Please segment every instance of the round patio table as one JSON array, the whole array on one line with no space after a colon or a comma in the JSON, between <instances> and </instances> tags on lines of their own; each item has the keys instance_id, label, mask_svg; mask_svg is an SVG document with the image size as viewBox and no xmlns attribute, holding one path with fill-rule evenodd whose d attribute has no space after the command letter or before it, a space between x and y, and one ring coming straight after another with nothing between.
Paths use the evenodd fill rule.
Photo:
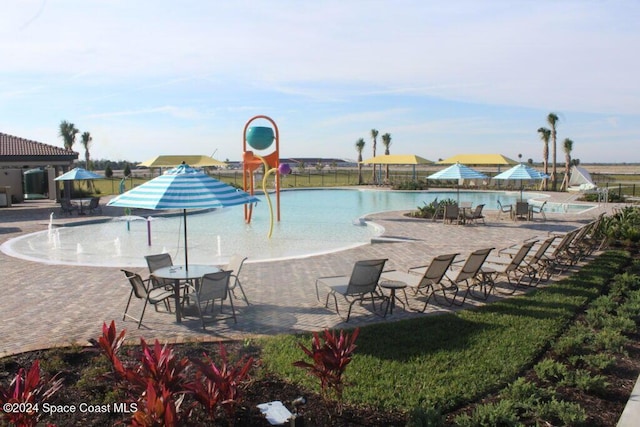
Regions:
<instances>
[{"instance_id":1,"label":"round patio table","mask_svg":"<svg viewBox=\"0 0 640 427\"><path fill-rule=\"evenodd\" d=\"M407 286L407 284L401 281L393 280L384 280L379 283L380 287L390 290L389 305L389 310L390 314L393 314L393 310L395 306L395 300L398 300L404 307L405 305L403 301L399 299L396 295L396 290L404 290Z\"/></svg>"},{"instance_id":2,"label":"round patio table","mask_svg":"<svg viewBox=\"0 0 640 427\"><path fill-rule=\"evenodd\" d=\"M181 324L182 312L180 301L180 282L192 280L198 281L200 279L206 274L218 272L221 271L219 267L209 265L189 264L188 267L179 265L163 267L156 270L151 274L154 276L161 279L173 280L174 296L176 307L176 322Z\"/></svg>"}]
</instances>

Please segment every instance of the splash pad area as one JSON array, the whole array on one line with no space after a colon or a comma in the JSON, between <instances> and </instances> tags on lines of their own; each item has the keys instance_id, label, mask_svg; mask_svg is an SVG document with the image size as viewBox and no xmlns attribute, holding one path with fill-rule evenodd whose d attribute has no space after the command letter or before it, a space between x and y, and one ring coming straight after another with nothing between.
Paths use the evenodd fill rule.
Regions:
<instances>
[{"instance_id":1,"label":"splash pad area","mask_svg":"<svg viewBox=\"0 0 640 427\"><path fill-rule=\"evenodd\" d=\"M374 224L359 219L366 214L393 210L410 210L436 199L457 198L456 191L414 192L338 189L282 191L283 219L275 225L272 237L268 239L269 213L265 203L259 203L253 210L253 217L250 224L245 223L241 206L211 211L189 211L189 262L196 264L224 264L232 254L239 253L248 256L250 261L259 261L310 256L349 248L369 243L372 238L383 232ZM176 264L183 264L182 216L178 215L168 217L158 216L161 211L144 211L151 219L145 216L115 218L106 222L76 226L54 227L51 223L47 230L18 237L3 244L1 250L11 256L43 263L113 267L146 267L144 255L165 252L170 253ZM505 204L514 203L520 196L519 192L461 192L460 199L476 204L485 203L487 209L496 209L498 199ZM552 205L547 212L575 211L585 209L584 205L566 206Z\"/></svg>"}]
</instances>

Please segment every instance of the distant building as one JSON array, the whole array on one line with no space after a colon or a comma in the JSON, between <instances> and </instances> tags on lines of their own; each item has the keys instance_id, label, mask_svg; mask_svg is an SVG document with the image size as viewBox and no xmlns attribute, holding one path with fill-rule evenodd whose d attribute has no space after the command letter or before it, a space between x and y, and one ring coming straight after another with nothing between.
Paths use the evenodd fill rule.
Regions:
<instances>
[{"instance_id":1,"label":"distant building","mask_svg":"<svg viewBox=\"0 0 640 427\"><path fill-rule=\"evenodd\" d=\"M74 151L11 135L0 133L0 193L7 196L0 196L0 206L10 206L11 202L16 203L23 202L26 194L35 194L30 191L33 187L38 190L39 198L59 199L59 188L53 180L59 173L66 171L73 167L74 162L78 159L79 153ZM42 170L41 174L36 170ZM6 200L6 204L1 203Z\"/></svg>"}]
</instances>

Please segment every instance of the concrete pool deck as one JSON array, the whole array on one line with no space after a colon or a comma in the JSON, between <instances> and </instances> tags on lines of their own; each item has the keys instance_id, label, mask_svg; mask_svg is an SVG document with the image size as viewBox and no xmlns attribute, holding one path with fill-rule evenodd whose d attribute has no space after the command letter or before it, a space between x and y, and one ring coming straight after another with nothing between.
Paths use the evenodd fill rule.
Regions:
<instances>
[{"instance_id":1,"label":"concrete pool deck","mask_svg":"<svg viewBox=\"0 0 640 427\"><path fill-rule=\"evenodd\" d=\"M426 264L431 257L445 253L458 252L463 256L473 250L485 247L502 248L536 236L544 236L551 231L563 232L592 220L601 212L612 210L615 205L607 204L580 214L548 214L548 221L513 222L505 216L498 220L496 211L487 211L487 225L458 226L405 217L400 211L373 214L369 218L385 228L383 239L360 247L323 255L288 260L253 263L248 260L241 274L243 286L252 305L246 306L242 300L236 300L238 324L226 320L211 325L207 331L202 330L199 319L190 317L177 325L174 315L152 310L146 311L143 328L137 329L134 322L120 320L131 288L119 268L50 265L18 259L0 252L0 272L3 278L2 285L0 336L0 356L75 343L85 345L88 339L99 335L103 322L116 321L118 329L126 328L128 339L137 342L140 337L174 343L195 340L218 340L241 339L255 336L321 330L325 328L350 327L381 321L391 321L425 315L404 310L400 306L385 320L370 311L370 307L355 306L350 323L344 323L332 307L326 308L316 300L315 279L321 276L348 275L356 259L389 258L385 269L401 269ZM0 243L23 234L47 229L51 211L55 216L55 223L59 225L100 217L60 217L58 205L51 201L29 201L0 211ZM120 208L103 207L103 217L121 215ZM427 314L451 309L431 304ZM567 193L551 194L551 200L564 201ZM133 311L140 308L139 301L133 301ZM146 269L136 269L143 276L147 275Z\"/></svg>"}]
</instances>

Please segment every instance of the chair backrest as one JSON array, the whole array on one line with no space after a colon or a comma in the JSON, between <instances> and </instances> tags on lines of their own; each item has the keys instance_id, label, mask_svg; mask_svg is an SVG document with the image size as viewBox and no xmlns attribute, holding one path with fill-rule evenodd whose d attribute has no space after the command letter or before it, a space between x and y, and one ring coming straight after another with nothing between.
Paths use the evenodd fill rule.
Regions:
<instances>
[{"instance_id":1,"label":"chair backrest","mask_svg":"<svg viewBox=\"0 0 640 427\"><path fill-rule=\"evenodd\" d=\"M446 206L445 204L444 218L447 219L457 220L459 216L459 208L457 205L453 205L447 204Z\"/></svg>"},{"instance_id":2,"label":"chair backrest","mask_svg":"<svg viewBox=\"0 0 640 427\"><path fill-rule=\"evenodd\" d=\"M147 295L147 290L144 284L142 277L138 274L125 270L120 270L124 272L129 282L132 287L133 292L136 297L140 299L145 299Z\"/></svg>"},{"instance_id":3,"label":"chair backrest","mask_svg":"<svg viewBox=\"0 0 640 427\"><path fill-rule=\"evenodd\" d=\"M526 215L528 214L529 206L528 202L516 202L516 215Z\"/></svg>"},{"instance_id":4,"label":"chair backrest","mask_svg":"<svg viewBox=\"0 0 640 427\"><path fill-rule=\"evenodd\" d=\"M158 269L164 267L169 267L173 265L172 259L170 254L166 253L161 254L147 255L145 258L150 272L152 273Z\"/></svg>"},{"instance_id":5,"label":"chair backrest","mask_svg":"<svg viewBox=\"0 0 640 427\"><path fill-rule=\"evenodd\" d=\"M556 238L558 236L551 236L542 242L541 244L529 261L529 264L537 264L551 245Z\"/></svg>"},{"instance_id":6,"label":"chair backrest","mask_svg":"<svg viewBox=\"0 0 640 427\"><path fill-rule=\"evenodd\" d=\"M474 251L468 256L466 261L454 281L456 283L461 281L470 279L476 276L480 270L484 262L490 253L494 248L487 248Z\"/></svg>"},{"instance_id":7,"label":"chair backrest","mask_svg":"<svg viewBox=\"0 0 640 427\"><path fill-rule=\"evenodd\" d=\"M555 257L561 254L566 250L571 242L574 238L578 231L578 229L575 229L564 234L564 235L559 243L555 248L553 252L552 256Z\"/></svg>"},{"instance_id":8,"label":"chair backrest","mask_svg":"<svg viewBox=\"0 0 640 427\"><path fill-rule=\"evenodd\" d=\"M482 216L482 212L485 205L486 204L480 204L478 205L477 205L472 215L473 218L481 218Z\"/></svg>"},{"instance_id":9,"label":"chair backrest","mask_svg":"<svg viewBox=\"0 0 640 427\"><path fill-rule=\"evenodd\" d=\"M376 259L372 260L361 260L356 262L352 271L346 293L346 295L355 295L369 293L375 291L387 259Z\"/></svg>"},{"instance_id":10,"label":"chair backrest","mask_svg":"<svg viewBox=\"0 0 640 427\"><path fill-rule=\"evenodd\" d=\"M517 269L523 261L526 256L537 241L528 241L522 245L511 261L505 269L505 271L513 271Z\"/></svg>"},{"instance_id":11,"label":"chair backrest","mask_svg":"<svg viewBox=\"0 0 640 427\"><path fill-rule=\"evenodd\" d=\"M225 269L232 272L232 278L230 282L229 288L234 289L236 285L243 265L247 257L235 254L231 256Z\"/></svg>"},{"instance_id":12,"label":"chair backrest","mask_svg":"<svg viewBox=\"0 0 640 427\"><path fill-rule=\"evenodd\" d=\"M452 254L447 254L438 256L433 259L429 265L418 287L419 288L427 287L431 284L436 284L440 283L454 259L459 253L454 253Z\"/></svg>"},{"instance_id":13,"label":"chair backrest","mask_svg":"<svg viewBox=\"0 0 640 427\"><path fill-rule=\"evenodd\" d=\"M500 211L505 212L511 211L512 210L512 206L510 205L505 206L499 201L501 200L497 200L497 204Z\"/></svg>"},{"instance_id":14,"label":"chair backrest","mask_svg":"<svg viewBox=\"0 0 640 427\"><path fill-rule=\"evenodd\" d=\"M228 294L231 271L224 270L218 272L206 274L200 279L200 288L198 291L198 298L200 302L217 299L224 300L226 299Z\"/></svg>"}]
</instances>

